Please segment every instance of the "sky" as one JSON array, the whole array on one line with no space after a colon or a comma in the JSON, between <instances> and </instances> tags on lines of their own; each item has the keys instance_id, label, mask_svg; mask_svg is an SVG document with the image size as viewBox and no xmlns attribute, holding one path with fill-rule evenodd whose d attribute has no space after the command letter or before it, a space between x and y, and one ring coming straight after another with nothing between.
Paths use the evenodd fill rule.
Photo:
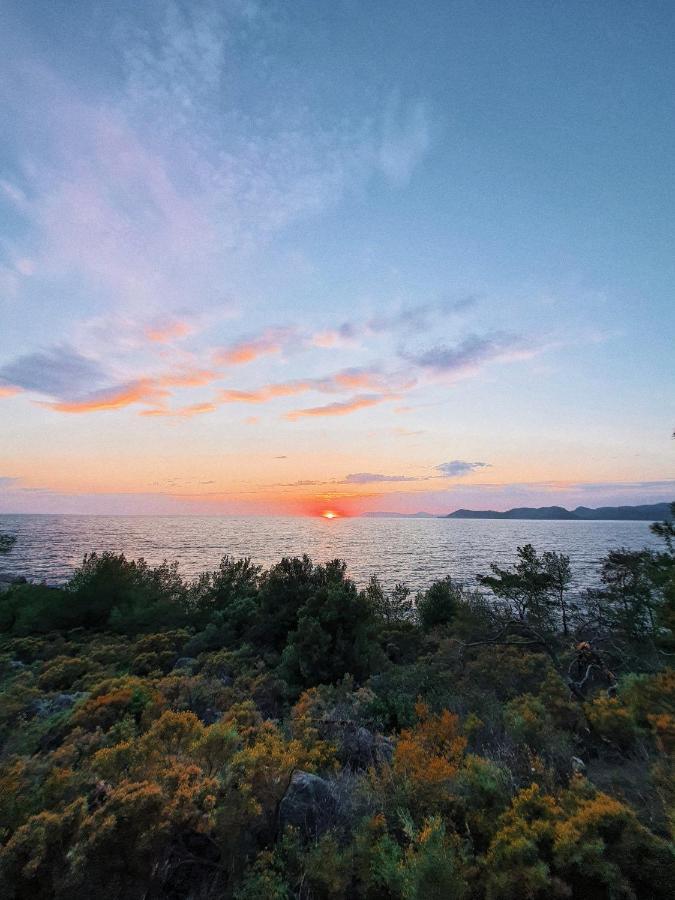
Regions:
<instances>
[{"instance_id":1,"label":"sky","mask_svg":"<svg viewBox=\"0 0 675 900\"><path fill-rule=\"evenodd\" d=\"M137 2L0 0L0 512L167 514L356 514L376 510L445 513L460 507L504 509L519 505L604 505L675 499L675 4L658 0L575 2L345 0Z\"/></svg>"}]
</instances>

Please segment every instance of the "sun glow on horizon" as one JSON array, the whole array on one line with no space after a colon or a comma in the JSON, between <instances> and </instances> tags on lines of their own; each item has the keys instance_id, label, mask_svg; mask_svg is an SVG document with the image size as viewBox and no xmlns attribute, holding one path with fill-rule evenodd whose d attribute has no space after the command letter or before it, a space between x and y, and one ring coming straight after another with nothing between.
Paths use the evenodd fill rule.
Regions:
<instances>
[{"instance_id":1,"label":"sun glow on horizon","mask_svg":"<svg viewBox=\"0 0 675 900\"><path fill-rule=\"evenodd\" d=\"M328 519L332 519L339 518L340 514L332 510L325 510L320 514L322 518Z\"/></svg>"}]
</instances>

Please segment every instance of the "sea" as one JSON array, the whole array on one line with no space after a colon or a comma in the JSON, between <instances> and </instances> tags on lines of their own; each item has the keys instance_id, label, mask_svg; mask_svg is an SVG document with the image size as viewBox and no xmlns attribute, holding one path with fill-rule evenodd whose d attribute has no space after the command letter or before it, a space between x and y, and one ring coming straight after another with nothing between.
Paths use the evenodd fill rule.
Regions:
<instances>
[{"instance_id":1,"label":"sea","mask_svg":"<svg viewBox=\"0 0 675 900\"><path fill-rule=\"evenodd\" d=\"M599 582L601 558L610 550L622 547L633 549L658 546L658 539L651 534L648 522L608 521L552 521L443 519L262 517L15 515L0 515L0 532L15 534L17 541L9 554L0 556L0 576L21 576L55 585L66 581L88 552L114 551L155 564L177 560L184 577L191 578L203 571L216 569L222 556L248 557L266 568L286 556L307 554L317 563L339 558L346 561L349 574L362 587L374 573L388 589L401 581L414 590L423 590L436 580L448 575L472 585L477 574L487 573L492 562L506 568L515 561L517 547L531 542L539 552L548 550L569 554L576 591Z\"/></svg>"}]
</instances>

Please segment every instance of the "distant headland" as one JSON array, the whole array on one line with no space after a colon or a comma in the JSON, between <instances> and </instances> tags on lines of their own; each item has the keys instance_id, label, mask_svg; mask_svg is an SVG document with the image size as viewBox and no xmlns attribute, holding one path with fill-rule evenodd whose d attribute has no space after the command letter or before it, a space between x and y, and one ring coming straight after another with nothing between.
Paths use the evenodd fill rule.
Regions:
<instances>
[{"instance_id":1,"label":"distant headland","mask_svg":"<svg viewBox=\"0 0 675 900\"><path fill-rule=\"evenodd\" d=\"M460 509L446 515L434 516L430 513L420 512L409 514L379 511L364 513L364 517L379 518L389 517L402 518L428 518L534 520L611 521L656 521L672 519L670 502L661 503L629 506L611 506L595 508L579 506L572 510L568 510L560 506L514 508L505 511Z\"/></svg>"}]
</instances>

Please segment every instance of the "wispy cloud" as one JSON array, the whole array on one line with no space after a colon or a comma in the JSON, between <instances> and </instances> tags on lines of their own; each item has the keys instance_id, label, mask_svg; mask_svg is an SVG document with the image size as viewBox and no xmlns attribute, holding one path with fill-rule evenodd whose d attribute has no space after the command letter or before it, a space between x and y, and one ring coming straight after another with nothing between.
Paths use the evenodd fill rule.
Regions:
<instances>
[{"instance_id":1,"label":"wispy cloud","mask_svg":"<svg viewBox=\"0 0 675 900\"><path fill-rule=\"evenodd\" d=\"M395 475L390 475L375 473L353 473L348 475L339 483L344 484L360 484L383 483L406 482L413 482L421 480L419 476Z\"/></svg>"},{"instance_id":2,"label":"wispy cloud","mask_svg":"<svg viewBox=\"0 0 675 900\"><path fill-rule=\"evenodd\" d=\"M76 400L68 401L49 402L43 404L57 412L77 414L119 409L138 403L149 403L169 397L169 392L158 387L157 383L151 379L143 379L128 384L100 390L89 394Z\"/></svg>"},{"instance_id":3,"label":"wispy cloud","mask_svg":"<svg viewBox=\"0 0 675 900\"><path fill-rule=\"evenodd\" d=\"M22 356L0 368L0 386L12 390L20 389L60 397L66 397L87 391L103 383L106 378L105 372L98 362L84 356L72 348L65 345Z\"/></svg>"},{"instance_id":4,"label":"wispy cloud","mask_svg":"<svg viewBox=\"0 0 675 900\"><path fill-rule=\"evenodd\" d=\"M401 356L415 365L438 375L462 377L475 373L483 366L491 363L515 361L530 358L541 351L541 347L524 337L502 333L496 333L488 335L471 334L455 345L440 344L428 350L416 352L402 351Z\"/></svg>"},{"instance_id":5,"label":"wispy cloud","mask_svg":"<svg viewBox=\"0 0 675 900\"><path fill-rule=\"evenodd\" d=\"M394 398L390 395L382 394L371 394L369 395L358 395L343 401L338 401L330 404L291 411L285 414L284 418L290 421L296 421L303 418L323 417L342 416L381 404Z\"/></svg>"},{"instance_id":6,"label":"wispy cloud","mask_svg":"<svg viewBox=\"0 0 675 900\"><path fill-rule=\"evenodd\" d=\"M142 410L139 415L146 417L191 418L196 416L210 413L217 410L217 404L210 402L204 402L191 404L175 409L171 409L164 407L159 407Z\"/></svg>"},{"instance_id":7,"label":"wispy cloud","mask_svg":"<svg viewBox=\"0 0 675 900\"><path fill-rule=\"evenodd\" d=\"M148 340L157 343L165 343L177 340L187 336L192 333L193 328L189 322L178 320L170 320L163 323L159 322L147 327L145 333Z\"/></svg>"},{"instance_id":8,"label":"wispy cloud","mask_svg":"<svg viewBox=\"0 0 675 900\"><path fill-rule=\"evenodd\" d=\"M397 186L405 186L409 181L414 170L424 157L431 145L431 123L428 109L425 103L419 100L408 104L404 103L398 94L394 92L389 99L383 121L382 133L377 156L379 168L390 183Z\"/></svg>"},{"instance_id":9,"label":"wispy cloud","mask_svg":"<svg viewBox=\"0 0 675 900\"><path fill-rule=\"evenodd\" d=\"M234 343L228 347L215 350L214 359L217 364L240 365L248 363L262 356L280 353L288 343L297 336L294 328L272 328L265 330L262 334L243 339Z\"/></svg>"},{"instance_id":10,"label":"wispy cloud","mask_svg":"<svg viewBox=\"0 0 675 900\"><path fill-rule=\"evenodd\" d=\"M436 465L435 469L441 472L444 477L460 477L487 468L491 468L490 464L483 462L472 462L461 460L454 460Z\"/></svg>"}]
</instances>

